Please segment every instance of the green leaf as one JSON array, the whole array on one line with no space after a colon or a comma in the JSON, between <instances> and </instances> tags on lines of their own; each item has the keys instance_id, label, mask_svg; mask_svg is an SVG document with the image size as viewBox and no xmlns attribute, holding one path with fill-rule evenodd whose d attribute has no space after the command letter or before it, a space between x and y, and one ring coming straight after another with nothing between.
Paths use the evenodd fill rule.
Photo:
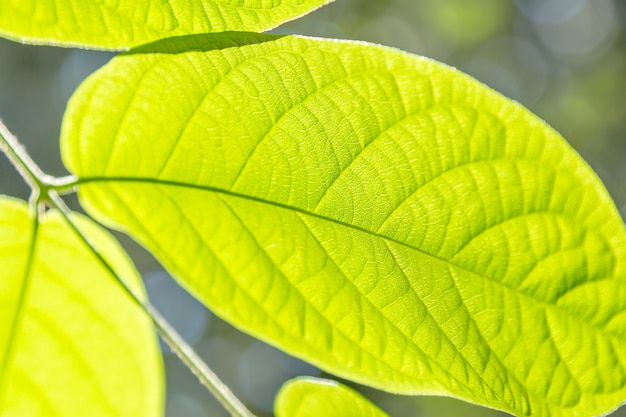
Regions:
<instances>
[{"instance_id":1,"label":"green leaf","mask_svg":"<svg viewBox=\"0 0 626 417\"><path fill-rule=\"evenodd\" d=\"M623 222L600 180L559 135L526 109L450 67L396 50L360 43L252 34L225 34L172 39L117 57L88 80L71 100L63 125L62 150L66 166L79 177L81 202L91 214L141 241L197 297L219 315L249 333L336 375L392 392L449 395L524 416L593 416L614 409L626 399L626 234Z\"/></svg>"},{"instance_id":2,"label":"green leaf","mask_svg":"<svg viewBox=\"0 0 626 417\"><path fill-rule=\"evenodd\" d=\"M57 416L116 417L161 416L163 412L163 371L158 344L150 322L133 303L69 227L57 211L47 212L39 222L29 216L25 203L0 196L0 262L2 273L0 280L0 364L0 406L2 417ZM129 279L132 286L141 289L141 281L128 259L114 240L99 227L83 218L76 218L84 230L97 241L101 251L117 268L117 272Z\"/></svg>"},{"instance_id":3,"label":"green leaf","mask_svg":"<svg viewBox=\"0 0 626 417\"><path fill-rule=\"evenodd\" d=\"M277 396L275 404L275 411L276 417L316 417L323 416L346 417L388 417L388 415L355 391L334 381L309 377L300 377L289 381L282 387Z\"/></svg>"},{"instance_id":4,"label":"green leaf","mask_svg":"<svg viewBox=\"0 0 626 417\"><path fill-rule=\"evenodd\" d=\"M160 39L183 35L241 30L258 32L268 30L316 9L334 0L130 0L110 0L88 1L60 0L1 0L0 5L0 36L27 43L61 46L74 46L100 49L121 50Z\"/></svg>"}]
</instances>

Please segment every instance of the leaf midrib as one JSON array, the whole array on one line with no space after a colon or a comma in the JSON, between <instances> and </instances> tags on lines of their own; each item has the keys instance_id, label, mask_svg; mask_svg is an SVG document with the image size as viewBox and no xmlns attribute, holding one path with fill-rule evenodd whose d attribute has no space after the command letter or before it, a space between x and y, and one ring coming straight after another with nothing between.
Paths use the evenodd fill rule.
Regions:
<instances>
[{"instance_id":1,"label":"leaf midrib","mask_svg":"<svg viewBox=\"0 0 626 417\"><path fill-rule=\"evenodd\" d=\"M39 214L39 210L34 210L34 216L32 220L32 233L30 239L29 251L26 257L26 267L25 265L18 301L16 305L16 311L14 315L9 336L7 340L6 348L0 369L0 410L2 410L2 405L4 401L8 387L7 383L9 371L11 368L15 353L13 348L17 342L17 338L24 313L26 308L32 275L32 270L36 254L40 223Z\"/></svg>"},{"instance_id":2,"label":"leaf midrib","mask_svg":"<svg viewBox=\"0 0 626 417\"><path fill-rule=\"evenodd\" d=\"M504 398L497 394L482 376L478 370L468 364L478 379L482 381L483 387L490 391L494 399L500 402L501 406L508 409L512 412L515 412L515 406L508 403ZM136 216L129 208L125 201L116 195L117 199L123 204L128 214L133 218L135 223L144 233L147 239L158 248L165 253L159 242L152 237L150 231L144 228L139 221ZM415 345L416 349L426 356L444 373L451 379L461 386L469 387L470 386L462 382L453 374L443 367L439 365L435 359L420 347ZM365 351L364 352L387 365L392 371L397 372L401 375L414 380L415 376L406 372L382 358L372 354L372 353ZM359 346L359 344L340 329L332 325L327 317L318 309L313 304L309 304L328 324L354 345ZM410 343L411 339L405 332L400 329L387 317L383 315L383 317L390 325L398 330L406 339ZM447 340L460 357L467 361L467 360L455 344L449 338L446 333L441 330ZM185 216L181 209L178 205L171 197L166 195L166 196L180 212L186 222L190 223L189 219ZM212 253L213 249L199 236L199 237ZM284 275L283 273L270 257L268 257L270 262L274 263L280 273ZM445 388L447 386L437 379L436 382ZM295 287L293 288L305 299L306 297ZM467 391L464 398L473 398ZM236 213L233 213L241 223L245 225ZM228 203L224 202L231 211L233 210ZM323 361L317 365L323 368ZM244 293L250 296L248 292L243 289ZM372 302L366 297L363 297L370 303ZM507 369L505 365L501 362L502 367ZM515 374L510 375L517 380ZM175 265L176 261L170 258ZM248 230L254 239L254 235ZM218 262L222 263L222 261L218 259ZM349 282L346 276L346 281ZM279 322L273 321L277 324Z\"/></svg>"},{"instance_id":3,"label":"leaf midrib","mask_svg":"<svg viewBox=\"0 0 626 417\"><path fill-rule=\"evenodd\" d=\"M594 323L573 315L572 313L546 301L524 292L517 288L505 284L490 277L469 269L450 260L446 259L404 242L371 230L297 207L282 203L236 192L222 188L199 184L194 184L171 180L157 179L146 177L113 176L109 177L101 176L84 176L75 181L78 186L93 183L121 182L134 183L143 183L200 190L217 193L276 207L326 221L388 241L413 250L444 264L494 283L498 284L514 293L532 300L546 307L555 309L570 318L586 324L591 328L611 338L622 341L626 340L622 335L616 334Z\"/></svg>"}]
</instances>

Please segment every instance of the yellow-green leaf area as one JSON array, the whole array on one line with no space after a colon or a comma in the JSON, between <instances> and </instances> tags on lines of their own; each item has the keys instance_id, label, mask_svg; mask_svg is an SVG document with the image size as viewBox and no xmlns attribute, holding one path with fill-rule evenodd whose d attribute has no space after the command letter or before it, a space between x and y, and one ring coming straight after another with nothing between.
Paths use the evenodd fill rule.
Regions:
<instances>
[{"instance_id":1,"label":"yellow-green leaf area","mask_svg":"<svg viewBox=\"0 0 626 417\"><path fill-rule=\"evenodd\" d=\"M2 196L0 200L0 264L2 268L0 279L0 332L0 408L2 417L66 416L109 417L157 417L163 415L163 374L159 348L150 323L57 212L49 211L38 221L30 217L25 203ZM75 219L132 287L141 290L141 281L131 264L111 236L93 223L81 217Z\"/></svg>"},{"instance_id":2,"label":"yellow-green leaf area","mask_svg":"<svg viewBox=\"0 0 626 417\"><path fill-rule=\"evenodd\" d=\"M182 35L243 30L257 32L265 31L317 9L333 0L98 0L77 1L73 0L1 0L0 5L0 36L28 43L115 50L121 50L160 39Z\"/></svg>"},{"instance_id":3,"label":"yellow-green leaf area","mask_svg":"<svg viewBox=\"0 0 626 417\"><path fill-rule=\"evenodd\" d=\"M626 398L626 234L623 222L602 183L577 153L552 129L527 110L462 73L437 62L392 49L360 43L252 34L226 34L179 38L144 47L118 57L89 79L71 100L62 129L62 153L67 167L79 177L81 204L101 220L130 234L151 250L186 287L216 313L247 332L339 376L392 392L449 395L523 416L594 416L617 408Z\"/></svg>"},{"instance_id":4,"label":"yellow-green leaf area","mask_svg":"<svg viewBox=\"0 0 626 417\"><path fill-rule=\"evenodd\" d=\"M307 377L300 377L286 382L277 395L275 402L275 411L276 417L316 417L323 416L346 417L389 417L389 416L357 392L350 388L331 380Z\"/></svg>"}]
</instances>

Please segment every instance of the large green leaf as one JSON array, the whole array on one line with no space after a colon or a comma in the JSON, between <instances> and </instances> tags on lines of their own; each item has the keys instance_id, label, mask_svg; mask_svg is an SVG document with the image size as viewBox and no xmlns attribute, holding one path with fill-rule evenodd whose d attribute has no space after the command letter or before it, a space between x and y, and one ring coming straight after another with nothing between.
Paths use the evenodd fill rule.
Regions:
<instances>
[{"instance_id":1,"label":"large green leaf","mask_svg":"<svg viewBox=\"0 0 626 417\"><path fill-rule=\"evenodd\" d=\"M137 308L69 227L57 212L48 212L38 225L28 214L26 204L0 196L0 325L0 416L5 417L57 416L114 417L162 416L163 410L163 373L158 345L150 322ZM99 248L133 286L139 289L141 284L137 273L112 238L94 224L79 217L80 225L98 242Z\"/></svg>"},{"instance_id":2,"label":"large green leaf","mask_svg":"<svg viewBox=\"0 0 626 417\"><path fill-rule=\"evenodd\" d=\"M172 39L122 55L91 77L71 100L64 122L61 144L65 163L80 179L80 198L90 213L133 236L149 248L190 291L222 317L251 334L337 375L392 392L450 395L525 416L592 416L615 408L626 399L626 239L625 227L607 192L593 172L557 133L528 111L458 71L432 61L395 50L359 43L248 34L224 34Z\"/></svg>"},{"instance_id":3,"label":"large green leaf","mask_svg":"<svg viewBox=\"0 0 626 417\"><path fill-rule=\"evenodd\" d=\"M345 417L389 417L388 415L355 391L334 381L308 377L302 377L288 381L281 389L276 397L275 408L276 417L317 417L322 416Z\"/></svg>"},{"instance_id":4,"label":"large green leaf","mask_svg":"<svg viewBox=\"0 0 626 417\"><path fill-rule=\"evenodd\" d=\"M296 18L328 3L333 0L97 0L1 0L0 5L0 36L29 43L119 50L164 38L183 35L237 30L264 31Z\"/></svg>"}]
</instances>

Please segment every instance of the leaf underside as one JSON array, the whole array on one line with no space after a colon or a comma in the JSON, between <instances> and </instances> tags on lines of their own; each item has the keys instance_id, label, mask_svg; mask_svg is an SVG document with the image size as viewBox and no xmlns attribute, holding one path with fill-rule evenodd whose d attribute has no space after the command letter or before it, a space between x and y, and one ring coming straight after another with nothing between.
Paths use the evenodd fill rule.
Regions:
<instances>
[{"instance_id":1,"label":"leaf underside","mask_svg":"<svg viewBox=\"0 0 626 417\"><path fill-rule=\"evenodd\" d=\"M355 391L334 381L308 377L300 377L286 382L278 393L275 403L275 411L276 417L316 417L323 416L346 417L389 417L388 415Z\"/></svg>"},{"instance_id":2,"label":"leaf underside","mask_svg":"<svg viewBox=\"0 0 626 417\"><path fill-rule=\"evenodd\" d=\"M163 414L163 377L161 359L157 341L150 322L135 306L69 227L57 212L48 212L36 229L24 203L0 196L0 264L2 268L0 288L0 408L2 417L66 416L107 417L157 417ZM141 285L138 275L112 238L91 222L78 218L79 224L99 243L99 247L135 288Z\"/></svg>"},{"instance_id":3,"label":"leaf underside","mask_svg":"<svg viewBox=\"0 0 626 417\"><path fill-rule=\"evenodd\" d=\"M63 125L62 150L66 166L79 177L81 202L93 216L130 234L152 251L185 287L219 315L249 333L337 375L392 392L449 395L524 416L591 416L614 409L626 399L626 234L622 220L600 180L560 136L530 112L460 72L433 61L390 49L360 43L234 33L168 39L118 57L89 79L71 100Z\"/></svg>"},{"instance_id":4,"label":"leaf underside","mask_svg":"<svg viewBox=\"0 0 626 417\"><path fill-rule=\"evenodd\" d=\"M172 36L240 30L259 32L267 30L317 9L333 0L101 0L97 1L53 0L3 0L0 4L0 36L28 43L62 46L74 46L99 49L120 50Z\"/></svg>"}]
</instances>

